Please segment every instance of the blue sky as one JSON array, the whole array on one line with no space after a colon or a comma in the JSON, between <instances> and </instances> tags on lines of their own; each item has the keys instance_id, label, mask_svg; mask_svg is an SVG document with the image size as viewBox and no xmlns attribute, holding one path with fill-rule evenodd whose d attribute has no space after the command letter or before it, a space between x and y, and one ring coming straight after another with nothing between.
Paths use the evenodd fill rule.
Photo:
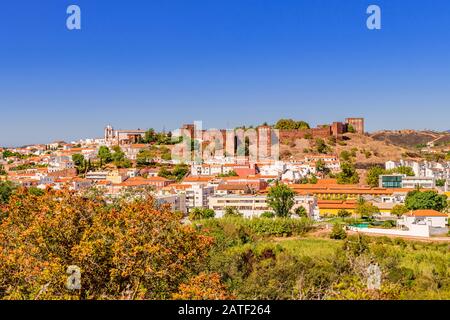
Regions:
<instances>
[{"instance_id":1,"label":"blue sky","mask_svg":"<svg viewBox=\"0 0 450 320\"><path fill-rule=\"evenodd\" d=\"M109 123L118 128L139 128L174 129L183 123L202 119L206 127L231 127L243 124L254 125L287 117L305 120L314 125L343 119L348 116L365 116L368 130L408 128L450 130L450 0L370 0L91 0L16 0L1 2L0 14L0 145L8 146L101 136L105 125ZM366 28L366 7L376 3L382 8L382 30L372 32ZM71 4L80 5L82 12L82 31L69 31L66 27L66 8Z\"/></svg>"}]
</instances>

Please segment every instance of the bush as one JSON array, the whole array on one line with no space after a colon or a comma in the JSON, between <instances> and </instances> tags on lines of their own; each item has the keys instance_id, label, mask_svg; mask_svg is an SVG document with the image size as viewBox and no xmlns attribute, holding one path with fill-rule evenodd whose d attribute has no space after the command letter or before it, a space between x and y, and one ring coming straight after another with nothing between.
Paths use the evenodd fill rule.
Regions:
<instances>
[{"instance_id":1,"label":"bush","mask_svg":"<svg viewBox=\"0 0 450 320\"><path fill-rule=\"evenodd\" d=\"M264 212L259 216L262 218L274 218L275 216L276 215L272 212L268 211Z\"/></svg>"},{"instance_id":2,"label":"bush","mask_svg":"<svg viewBox=\"0 0 450 320\"><path fill-rule=\"evenodd\" d=\"M337 214L338 216L339 217L344 218L349 217L351 216L351 212L347 211L349 210L342 209L340 210L339 210Z\"/></svg>"},{"instance_id":3,"label":"bush","mask_svg":"<svg viewBox=\"0 0 450 320\"><path fill-rule=\"evenodd\" d=\"M204 230L215 232L218 230L216 229L222 230L231 224L238 228L242 228L248 232L249 236L267 237L274 236L291 236L302 235L311 230L313 224L311 220L306 218L295 219L285 218L256 218L250 219L234 217L223 217L225 218L200 221Z\"/></svg>"},{"instance_id":4,"label":"bush","mask_svg":"<svg viewBox=\"0 0 450 320\"><path fill-rule=\"evenodd\" d=\"M337 223L335 224L334 224L330 237L331 239L340 240L347 238L347 234L342 224Z\"/></svg>"}]
</instances>

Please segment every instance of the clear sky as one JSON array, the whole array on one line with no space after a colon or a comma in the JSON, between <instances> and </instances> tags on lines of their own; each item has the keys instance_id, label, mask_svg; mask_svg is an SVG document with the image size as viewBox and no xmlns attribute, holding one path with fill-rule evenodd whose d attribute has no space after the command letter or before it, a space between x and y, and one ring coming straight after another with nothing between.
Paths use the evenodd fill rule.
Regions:
<instances>
[{"instance_id":1,"label":"clear sky","mask_svg":"<svg viewBox=\"0 0 450 320\"><path fill-rule=\"evenodd\" d=\"M446 0L120 0L13 0L0 3L0 145L7 146L102 136L105 124L124 129L143 128L174 129L185 123L202 119L205 127L228 128L241 124L254 125L287 117L309 121L313 125L344 119L348 116L365 116L368 130L408 128L450 130L450 1ZM378 4L382 10L382 30L372 32L366 28L366 8L371 4ZM78 4L82 11L82 31L69 31L66 27L66 9L71 4Z\"/></svg>"}]
</instances>

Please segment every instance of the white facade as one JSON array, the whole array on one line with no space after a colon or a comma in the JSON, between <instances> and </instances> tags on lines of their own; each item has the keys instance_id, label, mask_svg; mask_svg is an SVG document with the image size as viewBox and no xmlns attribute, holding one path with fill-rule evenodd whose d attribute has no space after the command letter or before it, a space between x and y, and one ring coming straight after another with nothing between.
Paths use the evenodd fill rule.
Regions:
<instances>
[{"instance_id":1,"label":"white facade","mask_svg":"<svg viewBox=\"0 0 450 320\"><path fill-rule=\"evenodd\" d=\"M267 204L265 195L227 195L225 196L212 196L209 200L209 208L215 211L217 217L221 217L224 215L226 207L231 207L237 209L245 218L257 217L267 211L273 211ZM312 216L317 204L316 198L311 196L296 196L294 200L295 202L293 210L301 206L305 208L308 214Z\"/></svg>"}]
</instances>

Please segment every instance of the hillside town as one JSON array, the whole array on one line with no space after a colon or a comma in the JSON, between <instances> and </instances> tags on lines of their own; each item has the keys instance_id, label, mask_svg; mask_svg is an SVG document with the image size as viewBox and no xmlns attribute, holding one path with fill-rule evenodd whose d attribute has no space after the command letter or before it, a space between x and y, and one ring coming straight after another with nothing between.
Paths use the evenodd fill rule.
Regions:
<instances>
[{"instance_id":1,"label":"hillside town","mask_svg":"<svg viewBox=\"0 0 450 320\"><path fill-rule=\"evenodd\" d=\"M157 132L152 129L115 130L111 125L105 128L103 137L70 142L56 141L51 143L0 149L0 178L3 182L44 191L48 189L60 190L67 189L79 193L96 190L109 199L149 191L160 205L166 204L175 212L180 212L189 220L190 215L208 210L217 218L234 211L247 218L273 215L273 211L267 200L268 194L274 186L285 185L295 193L291 214L293 219L305 216L319 222L341 217L369 217L371 222L349 225L349 230L366 233L419 237L448 236L448 214L445 206L440 209L412 209L404 205L409 193L431 191L444 197L450 196L450 152L442 159L413 158L409 155L360 168L357 157L370 158L374 151L354 148L347 150L338 149L350 143L353 137L366 137L363 118L349 118L344 121L311 128L306 122L283 118L275 124L229 130L204 130L197 128L195 124L187 124L172 132ZM299 154L280 154L280 146L305 145L309 146ZM188 157L178 157L182 144L196 147L186 153ZM194 154L198 149L203 150L198 158ZM258 146L252 150L252 137ZM215 147L220 139L222 146Z\"/></svg>"}]
</instances>

